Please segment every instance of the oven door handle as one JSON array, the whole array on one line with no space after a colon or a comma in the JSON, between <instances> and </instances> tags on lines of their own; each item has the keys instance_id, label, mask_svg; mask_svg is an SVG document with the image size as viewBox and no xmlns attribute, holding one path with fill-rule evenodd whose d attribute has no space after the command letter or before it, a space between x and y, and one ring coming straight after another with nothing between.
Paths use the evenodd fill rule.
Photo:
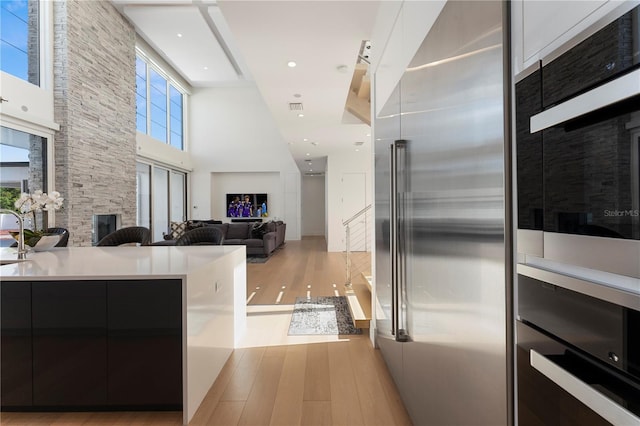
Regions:
<instances>
[{"instance_id":1,"label":"oven door handle","mask_svg":"<svg viewBox=\"0 0 640 426\"><path fill-rule=\"evenodd\" d=\"M640 424L640 418L597 391L544 356L533 349L530 349L530 365L535 369L580 401L606 420L615 425Z\"/></svg>"},{"instance_id":2,"label":"oven door handle","mask_svg":"<svg viewBox=\"0 0 640 426\"><path fill-rule=\"evenodd\" d=\"M535 115L531 116L530 121L530 129L531 133L537 132L580 116L631 97L640 94L640 70L637 70L611 81L585 93L566 101Z\"/></svg>"}]
</instances>

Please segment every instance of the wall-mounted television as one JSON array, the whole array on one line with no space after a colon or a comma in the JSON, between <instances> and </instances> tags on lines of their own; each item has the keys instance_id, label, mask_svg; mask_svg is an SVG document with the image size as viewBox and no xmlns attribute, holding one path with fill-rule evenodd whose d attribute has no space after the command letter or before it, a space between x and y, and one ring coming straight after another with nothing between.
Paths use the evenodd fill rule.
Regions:
<instances>
[{"instance_id":1,"label":"wall-mounted television","mask_svg":"<svg viewBox=\"0 0 640 426\"><path fill-rule=\"evenodd\" d=\"M268 217L268 198L266 193L231 193L226 195L226 217L233 218Z\"/></svg>"}]
</instances>

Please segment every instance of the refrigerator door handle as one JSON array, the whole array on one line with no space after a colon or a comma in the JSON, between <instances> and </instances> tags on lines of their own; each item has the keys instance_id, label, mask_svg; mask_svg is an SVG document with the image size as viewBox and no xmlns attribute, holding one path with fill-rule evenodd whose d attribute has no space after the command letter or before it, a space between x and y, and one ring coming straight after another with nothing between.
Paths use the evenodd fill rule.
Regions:
<instances>
[{"instance_id":1,"label":"refrigerator door handle","mask_svg":"<svg viewBox=\"0 0 640 426\"><path fill-rule=\"evenodd\" d=\"M396 336L397 316L397 235L397 201L396 156L397 154L395 142L390 145L390 205L390 214L389 229L390 243L391 279L391 334Z\"/></svg>"},{"instance_id":2,"label":"refrigerator door handle","mask_svg":"<svg viewBox=\"0 0 640 426\"><path fill-rule=\"evenodd\" d=\"M405 286L404 279L405 275L403 259L405 255L404 248L404 200L399 198L400 190L403 195L406 191L406 169L405 165L406 153L406 140L396 140L390 146L391 151L390 160L390 232L391 272L391 287L392 301L391 305L392 315L392 327L391 334L395 336L395 341L404 342L409 340L404 323L403 307Z\"/></svg>"}]
</instances>

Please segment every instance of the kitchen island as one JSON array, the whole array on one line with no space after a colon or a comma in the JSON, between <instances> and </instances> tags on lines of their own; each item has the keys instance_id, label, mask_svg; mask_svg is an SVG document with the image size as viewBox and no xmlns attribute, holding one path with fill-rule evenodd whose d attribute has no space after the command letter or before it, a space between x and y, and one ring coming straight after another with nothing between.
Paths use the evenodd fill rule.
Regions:
<instances>
[{"instance_id":1,"label":"kitchen island","mask_svg":"<svg viewBox=\"0 0 640 426\"><path fill-rule=\"evenodd\" d=\"M149 247L85 247L59 248L45 252L29 253L27 261L7 263L11 249L2 249L0 272L0 321L2 345L0 398L3 410L23 411L106 410L183 410L183 424L188 424L244 331L246 314L246 258L244 246L153 246Z\"/></svg>"}]
</instances>

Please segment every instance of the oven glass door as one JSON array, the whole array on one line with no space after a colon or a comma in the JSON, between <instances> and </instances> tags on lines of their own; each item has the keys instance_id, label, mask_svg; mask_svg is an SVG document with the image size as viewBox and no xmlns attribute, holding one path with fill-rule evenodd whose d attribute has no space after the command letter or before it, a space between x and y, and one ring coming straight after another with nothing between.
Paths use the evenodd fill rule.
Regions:
<instances>
[{"instance_id":1,"label":"oven glass door","mask_svg":"<svg viewBox=\"0 0 640 426\"><path fill-rule=\"evenodd\" d=\"M543 131L544 203L544 231L640 240L640 201L639 168L640 96L600 110Z\"/></svg>"},{"instance_id":2,"label":"oven glass door","mask_svg":"<svg viewBox=\"0 0 640 426\"><path fill-rule=\"evenodd\" d=\"M583 425L640 424L640 392L637 385L585 356L561 342L525 324L517 321L517 378L518 400L518 422L520 426L562 424Z\"/></svg>"}]
</instances>

